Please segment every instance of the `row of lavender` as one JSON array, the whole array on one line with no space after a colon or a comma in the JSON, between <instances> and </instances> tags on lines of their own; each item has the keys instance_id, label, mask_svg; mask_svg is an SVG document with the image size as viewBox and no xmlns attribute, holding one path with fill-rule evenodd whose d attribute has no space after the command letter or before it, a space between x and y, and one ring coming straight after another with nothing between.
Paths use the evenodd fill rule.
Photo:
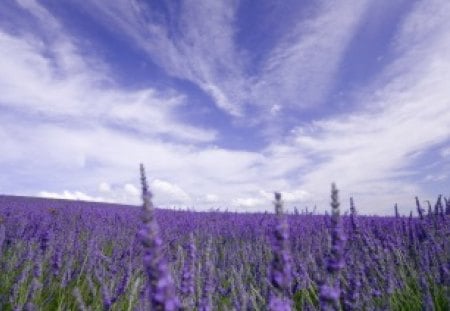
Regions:
<instances>
[{"instance_id":1,"label":"row of lavender","mask_svg":"<svg viewBox=\"0 0 450 311\"><path fill-rule=\"evenodd\" d=\"M277 193L275 202L276 214L199 213L153 209L150 195L143 177L143 212L136 207L36 199L0 198L0 310L212 310L339 310L449 310L450 290L450 253L449 202L439 199L432 210L425 214L419 205L419 217L371 217L357 216L352 202L350 216L340 216L336 188L332 192L332 214L323 216L307 215L283 215L281 196Z\"/></svg>"}]
</instances>

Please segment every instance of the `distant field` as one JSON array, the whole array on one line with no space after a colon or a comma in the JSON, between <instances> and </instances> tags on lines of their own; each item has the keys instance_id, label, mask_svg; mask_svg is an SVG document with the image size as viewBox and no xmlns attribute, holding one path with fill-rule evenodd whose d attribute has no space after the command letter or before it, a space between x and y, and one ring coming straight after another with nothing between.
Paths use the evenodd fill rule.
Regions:
<instances>
[{"instance_id":1,"label":"distant field","mask_svg":"<svg viewBox=\"0 0 450 311\"><path fill-rule=\"evenodd\" d=\"M143 224L141 207L19 197L0 196L0 310L180 310L334 310L449 310L450 270L450 217L445 214L445 202L421 218L391 217L358 217L355 212L348 216L339 216L337 206L329 216L307 215L243 214L234 213L169 211L156 209Z\"/></svg>"}]
</instances>

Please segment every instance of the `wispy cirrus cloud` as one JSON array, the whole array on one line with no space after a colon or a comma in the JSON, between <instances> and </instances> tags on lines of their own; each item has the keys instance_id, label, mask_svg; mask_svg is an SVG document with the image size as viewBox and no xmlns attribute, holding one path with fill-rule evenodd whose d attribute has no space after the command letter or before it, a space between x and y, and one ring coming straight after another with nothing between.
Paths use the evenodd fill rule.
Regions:
<instances>
[{"instance_id":1,"label":"wispy cirrus cloud","mask_svg":"<svg viewBox=\"0 0 450 311\"><path fill-rule=\"evenodd\" d=\"M166 16L152 8L151 3L122 1L118 1L107 3L94 1L86 4L91 12L103 20L105 24L114 24L118 26L117 30L125 34L139 47L148 53L151 59L165 69L172 76L191 81L213 98L217 106L236 116L242 115L243 111L242 93L246 87L245 82L244 63L234 42L234 34L236 30L234 22L237 1L198 1L190 3L165 3Z\"/></svg>"},{"instance_id":2,"label":"wispy cirrus cloud","mask_svg":"<svg viewBox=\"0 0 450 311\"><path fill-rule=\"evenodd\" d=\"M292 30L284 35L269 54L264 63L260 74L254 78L255 84L252 88L252 97L253 101L271 109L275 104L282 108L291 107L301 108L312 107L323 104L335 81L337 71L350 42L358 29L369 6L370 1L345 1L319 1L317 5L312 11L309 17L292 26Z\"/></svg>"},{"instance_id":3,"label":"wispy cirrus cloud","mask_svg":"<svg viewBox=\"0 0 450 311\"><path fill-rule=\"evenodd\" d=\"M213 98L216 105L235 117L249 117L248 110L254 112L256 107L257 115L253 115L250 124L277 117L279 111L286 107L294 107L298 109L315 107L323 102L332 87L337 69L348 46L368 8L369 1L355 1L341 0L332 4L325 1L320 2L310 9L311 13L292 26L286 34L275 42L261 62L257 70L251 67L247 55L253 52L241 49L235 36L239 28L235 19L239 6L239 2L205 1L175 5L167 3L164 15L147 4L139 3L130 4L126 1L120 1L108 4L97 2L86 4L94 14L103 20L105 24L115 24L119 26L116 30L126 34L138 46L147 52L150 58L165 69L170 75L191 81Z\"/></svg>"},{"instance_id":4,"label":"wispy cirrus cloud","mask_svg":"<svg viewBox=\"0 0 450 311\"><path fill-rule=\"evenodd\" d=\"M77 40L68 36L56 18L35 1L20 1L22 8L34 16L41 27L39 33L29 29L20 29L14 33L0 30L0 65L2 69L0 76L0 105L11 113L22 113L39 116L50 119L63 120L70 123L79 123L84 126L99 122L107 126L120 126L141 134L159 135L164 134L176 139L196 141L213 141L216 136L215 130L204 129L181 123L176 116L176 109L184 104L185 97L173 91L163 93L150 88L137 90L122 88L114 82L106 64L92 56L88 55L77 47Z\"/></svg>"},{"instance_id":5,"label":"wispy cirrus cloud","mask_svg":"<svg viewBox=\"0 0 450 311\"><path fill-rule=\"evenodd\" d=\"M393 47L396 57L373 82L354 99L366 104L349 115L336 116L314 122L307 128L299 128L293 133L291 144L297 146L299 152L305 151L322 159L302 177L302 188L307 189L318 189L327 180L337 180L347 195L351 193L361 197L366 207L373 206L374 211L388 210L388 206L395 200L401 198L404 203L408 193L428 194L421 190L420 184L422 180L423 168L418 165L419 159L424 152L437 145L448 142L450 138L450 125L448 121L450 117L450 93L446 83L450 78L450 61L447 56L450 52L450 24L445 14L440 13L450 6L439 1L417 3L399 29ZM386 206L376 207L371 202L375 196L378 204L384 202Z\"/></svg>"}]
</instances>

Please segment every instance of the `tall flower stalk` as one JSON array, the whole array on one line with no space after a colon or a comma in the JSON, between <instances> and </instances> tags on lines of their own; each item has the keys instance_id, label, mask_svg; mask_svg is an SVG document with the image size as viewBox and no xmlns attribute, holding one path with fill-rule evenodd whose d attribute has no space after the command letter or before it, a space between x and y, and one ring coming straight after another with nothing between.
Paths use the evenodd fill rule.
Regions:
<instances>
[{"instance_id":1,"label":"tall flower stalk","mask_svg":"<svg viewBox=\"0 0 450 311\"><path fill-rule=\"evenodd\" d=\"M195 273L195 266L196 254L197 250L196 248L195 237L193 233L191 233L189 238L189 242L187 250L187 257L185 260L182 273L181 288L181 292L184 306L189 309L193 308L195 301L195 285L194 281Z\"/></svg>"},{"instance_id":2,"label":"tall flower stalk","mask_svg":"<svg viewBox=\"0 0 450 311\"><path fill-rule=\"evenodd\" d=\"M357 215L356 209L353 198L352 196L350 199L350 217L351 223L352 233L356 234L358 230Z\"/></svg>"},{"instance_id":3,"label":"tall flower stalk","mask_svg":"<svg viewBox=\"0 0 450 311\"><path fill-rule=\"evenodd\" d=\"M331 193L331 205L332 209L331 222L331 251L327 261L327 271L328 273L325 282L321 285L320 292L320 301L322 310L340 310L340 272L344 267L344 260L343 256L345 239L342 226L340 215L338 195L338 191L335 184L333 182Z\"/></svg>"},{"instance_id":4,"label":"tall flower stalk","mask_svg":"<svg viewBox=\"0 0 450 311\"><path fill-rule=\"evenodd\" d=\"M198 310L201 311L209 311L213 310L213 292L214 288L213 273L214 267L212 261L211 254L212 256L211 247L212 241L209 239L206 246L205 256L203 270L204 281L202 285L202 292Z\"/></svg>"},{"instance_id":5,"label":"tall flower stalk","mask_svg":"<svg viewBox=\"0 0 450 311\"><path fill-rule=\"evenodd\" d=\"M420 220L423 220L423 211L424 211L420 204L419 198L416 196L415 198L417 211L419 216Z\"/></svg>"},{"instance_id":6,"label":"tall flower stalk","mask_svg":"<svg viewBox=\"0 0 450 311\"><path fill-rule=\"evenodd\" d=\"M142 163L140 166L142 193L143 204L142 211L142 215L143 227L138 231L138 236L144 248L144 256L143 261L145 273L147 276L147 288L148 298L151 310L162 311L180 310L180 304L176 294L175 287L169 269L167 262L163 256L162 241L159 232L159 227L154 217L154 209L152 201L152 195L148 188L144 167Z\"/></svg>"},{"instance_id":7,"label":"tall flower stalk","mask_svg":"<svg viewBox=\"0 0 450 311\"><path fill-rule=\"evenodd\" d=\"M273 311L287 311L292 310L292 303L290 297L291 283L291 259L288 245L289 237L288 226L286 219L283 215L283 203L281 199L281 193L276 192L274 205L277 218L276 226L273 232L272 241L273 258L270 269L270 278L271 288L269 300L269 309Z\"/></svg>"}]
</instances>

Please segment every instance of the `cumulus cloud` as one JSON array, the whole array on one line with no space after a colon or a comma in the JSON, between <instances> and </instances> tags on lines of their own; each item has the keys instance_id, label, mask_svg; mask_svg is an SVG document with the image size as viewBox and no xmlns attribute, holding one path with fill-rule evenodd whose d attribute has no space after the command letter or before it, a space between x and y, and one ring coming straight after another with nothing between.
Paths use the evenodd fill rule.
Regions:
<instances>
[{"instance_id":1,"label":"cumulus cloud","mask_svg":"<svg viewBox=\"0 0 450 311\"><path fill-rule=\"evenodd\" d=\"M91 196L83 192L79 191L75 191L71 192L71 191L66 190L60 193L54 192L42 191L38 193L38 196L46 198L60 199L75 200L85 201L96 202L113 202L112 200L107 198L101 197L97 197Z\"/></svg>"},{"instance_id":2,"label":"cumulus cloud","mask_svg":"<svg viewBox=\"0 0 450 311\"><path fill-rule=\"evenodd\" d=\"M245 198L239 198L233 199L232 204L235 207L240 208L244 208L244 211L258 207L263 208L264 200L260 198L251 197L247 197Z\"/></svg>"},{"instance_id":3,"label":"cumulus cloud","mask_svg":"<svg viewBox=\"0 0 450 311\"><path fill-rule=\"evenodd\" d=\"M128 194L132 196L138 196L139 194L139 189L135 186L132 184L128 183L124 185L124 191Z\"/></svg>"},{"instance_id":4,"label":"cumulus cloud","mask_svg":"<svg viewBox=\"0 0 450 311\"><path fill-rule=\"evenodd\" d=\"M306 202L306 200L310 198L309 194L306 190L297 190L291 191L287 191L287 190L282 192L282 200L287 203L301 203ZM274 192L270 192L263 190L262 189L259 193L261 197L262 197L268 200L273 200L274 198Z\"/></svg>"},{"instance_id":5,"label":"cumulus cloud","mask_svg":"<svg viewBox=\"0 0 450 311\"><path fill-rule=\"evenodd\" d=\"M102 182L100 183L98 188L100 192L108 193L111 192L111 188L110 184L109 184L106 182Z\"/></svg>"},{"instance_id":6,"label":"cumulus cloud","mask_svg":"<svg viewBox=\"0 0 450 311\"><path fill-rule=\"evenodd\" d=\"M174 204L181 205L187 205L192 202L192 198L180 187L177 185L164 180L156 179L150 183L150 188L151 188L155 198L155 202L160 202L166 205Z\"/></svg>"},{"instance_id":7,"label":"cumulus cloud","mask_svg":"<svg viewBox=\"0 0 450 311\"><path fill-rule=\"evenodd\" d=\"M264 210L273 211L274 191L260 190L252 196L235 198L231 203L233 207L243 211L259 211ZM283 201L285 206L285 210L291 210L294 206L299 204L301 205L306 203L310 197L308 192L299 189L291 191L285 188L275 190L278 192L281 192Z\"/></svg>"}]
</instances>

